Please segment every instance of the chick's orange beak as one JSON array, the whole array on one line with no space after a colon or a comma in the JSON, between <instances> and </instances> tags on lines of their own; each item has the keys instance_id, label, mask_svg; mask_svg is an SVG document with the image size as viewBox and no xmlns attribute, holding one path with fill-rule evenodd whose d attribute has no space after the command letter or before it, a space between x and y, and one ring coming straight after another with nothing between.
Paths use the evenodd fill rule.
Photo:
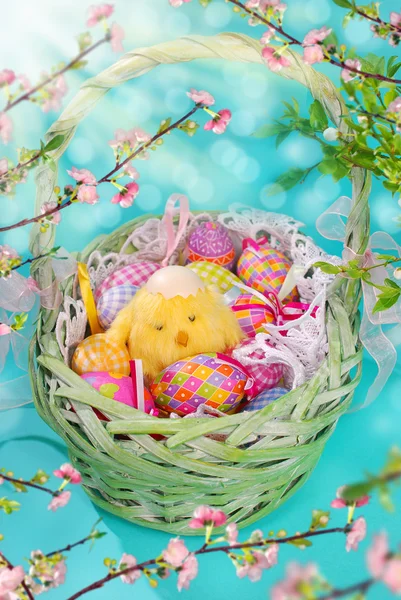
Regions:
<instances>
[{"instance_id":1,"label":"chick's orange beak","mask_svg":"<svg viewBox=\"0 0 401 600\"><path fill-rule=\"evenodd\" d=\"M188 334L184 331L179 331L177 335L176 340L177 344L182 346L186 347L188 342Z\"/></svg>"}]
</instances>

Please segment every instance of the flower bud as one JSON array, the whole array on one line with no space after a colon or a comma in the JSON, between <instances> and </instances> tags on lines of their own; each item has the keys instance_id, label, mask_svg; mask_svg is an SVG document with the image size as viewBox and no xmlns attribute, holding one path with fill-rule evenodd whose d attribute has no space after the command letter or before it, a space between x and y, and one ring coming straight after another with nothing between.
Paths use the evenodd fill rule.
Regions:
<instances>
[{"instance_id":1,"label":"flower bud","mask_svg":"<svg viewBox=\"0 0 401 600\"><path fill-rule=\"evenodd\" d=\"M337 128L331 127L327 128L323 131L323 136L326 141L328 141L332 142L337 140L339 136L339 132Z\"/></svg>"}]
</instances>

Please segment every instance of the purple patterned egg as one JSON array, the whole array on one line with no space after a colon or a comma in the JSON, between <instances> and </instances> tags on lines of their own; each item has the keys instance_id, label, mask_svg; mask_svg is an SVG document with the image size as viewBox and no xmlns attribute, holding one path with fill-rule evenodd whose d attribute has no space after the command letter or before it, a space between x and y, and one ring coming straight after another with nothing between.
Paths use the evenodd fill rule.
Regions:
<instances>
[{"instance_id":1,"label":"purple patterned egg","mask_svg":"<svg viewBox=\"0 0 401 600\"><path fill-rule=\"evenodd\" d=\"M182 416L195 412L199 405L203 404L226 413L233 413L241 401L248 386L248 377L234 362L230 357L214 353L206 353L180 360L163 370L154 380L150 386L150 390L155 401L158 406L168 412L174 412Z\"/></svg>"},{"instance_id":2,"label":"purple patterned egg","mask_svg":"<svg viewBox=\"0 0 401 600\"><path fill-rule=\"evenodd\" d=\"M214 222L204 222L195 229L191 234L188 241L187 250L187 264L200 261L208 261L228 269L232 269L235 258L235 251L234 246L228 232L221 224Z\"/></svg>"},{"instance_id":3,"label":"purple patterned egg","mask_svg":"<svg viewBox=\"0 0 401 600\"><path fill-rule=\"evenodd\" d=\"M148 261L138 261L122 267L110 274L94 292L94 297L96 302L105 291L113 287L124 285L132 285L140 288L145 284L153 273L161 268L159 264Z\"/></svg>"},{"instance_id":4,"label":"purple patterned egg","mask_svg":"<svg viewBox=\"0 0 401 600\"><path fill-rule=\"evenodd\" d=\"M138 290L139 288L133 285L121 285L105 290L104 292L97 301L97 311L99 322L103 329L108 329L120 310L126 306L132 299Z\"/></svg>"},{"instance_id":5,"label":"purple patterned egg","mask_svg":"<svg viewBox=\"0 0 401 600\"><path fill-rule=\"evenodd\" d=\"M246 412L259 410L270 404L274 401L281 397L289 392L289 390L281 387L274 387L276 388L269 389L262 392L251 401L244 406L244 411Z\"/></svg>"}]
</instances>

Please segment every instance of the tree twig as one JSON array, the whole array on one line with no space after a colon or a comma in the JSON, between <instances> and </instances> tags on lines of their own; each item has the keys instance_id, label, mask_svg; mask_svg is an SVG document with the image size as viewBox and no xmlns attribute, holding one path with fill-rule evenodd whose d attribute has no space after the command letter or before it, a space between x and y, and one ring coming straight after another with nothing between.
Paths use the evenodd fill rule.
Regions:
<instances>
[{"instance_id":1,"label":"tree twig","mask_svg":"<svg viewBox=\"0 0 401 600\"><path fill-rule=\"evenodd\" d=\"M10 483L14 483L22 485L43 491L53 496L54 497L59 495L59 491L58 490L54 491L49 488L33 483L32 482L14 478L7 475L3 473L0 473L0 478L10 482Z\"/></svg>"},{"instance_id":2,"label":"tree twig","mask_svg":"<svg viewBox=\"0 0 401 600\"><path fill-rule=\"evenodd\" d=\"M23 586L24 591L29 599L30 600L34 600L34 597L30 590L28 586L26 584L24 579L21 583L22 588ZM2 558L7 565L9 569L13 569L14 567L12 563L8 560L2 552L0 552L0 558Z\"/></svg>"}]
</instances>

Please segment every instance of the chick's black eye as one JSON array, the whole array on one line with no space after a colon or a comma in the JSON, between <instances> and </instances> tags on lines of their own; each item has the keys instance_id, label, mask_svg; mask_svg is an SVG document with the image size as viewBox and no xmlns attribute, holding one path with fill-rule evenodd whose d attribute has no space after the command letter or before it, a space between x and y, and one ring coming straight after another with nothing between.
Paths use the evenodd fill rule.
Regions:
<instances>
[{"instance_id":1,"label":"chick's black eye","mask_svg":"<svg viewBox=\"0 0 401 600\"><path fill-rule=\"evenodd\" d=\"M159 324L155 326L155 329L159 331L161 331L163 329L163 325Z\"/></svg>"},{"instance_id":2,"label":"chick's black eye","mask_svg":"<svg viewBox=\"0 0 401 600\"><path fill-rule=\"evenodd\" d=\"M194 322L195 320L195 315L191 315L188 317L191 322Z\"/></svg>"}]
</instances>

